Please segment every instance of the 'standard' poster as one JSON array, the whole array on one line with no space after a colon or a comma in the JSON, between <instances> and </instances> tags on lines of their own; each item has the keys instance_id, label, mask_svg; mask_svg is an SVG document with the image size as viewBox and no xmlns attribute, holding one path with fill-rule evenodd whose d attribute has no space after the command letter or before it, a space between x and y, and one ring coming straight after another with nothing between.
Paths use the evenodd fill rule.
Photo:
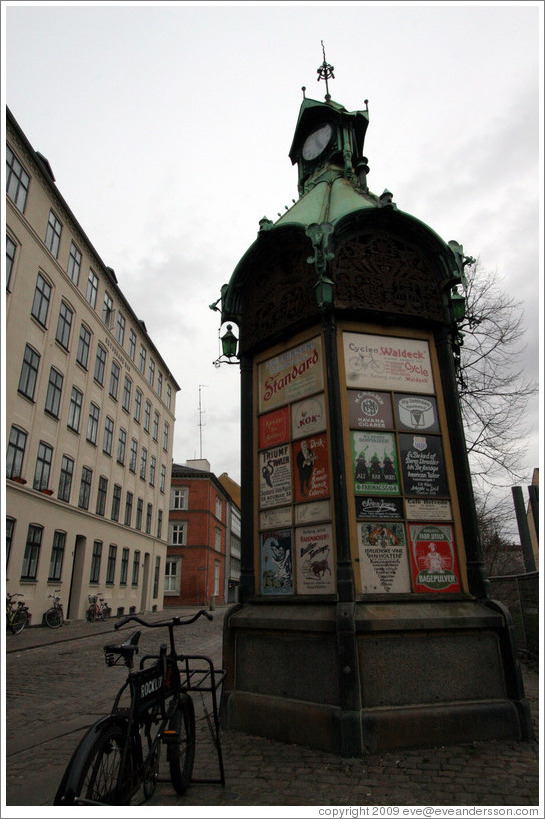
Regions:
<instances>
[{"instance_id":1,"label":"'standard' poster","mask_svg":"<svg viewBox=\"0 0 545 819\"><path fill-rule=\"evenodd\" d=\"M296 528L296 562L297 594L335 594L334 569L334 559L331 524Z\"/></svg>"},{"instance_id":2,"label":"'standard' poster","mask_svg":"<svg viewBox=\"0 0 545 819\"><path fill-rule=\"evenodd\" d=\"M317 392L323 391L323 359L321 341L320 337L316 337L262 363L258 367L259 412L262 413L277 407L305 397Z\"/></svg>"},{"instance_id":3,"label":"'standard' poster","mask_svg":"<svg viewBox=\"0 0 545 819\"><path fill-rule=\"evenodd\" d=\"M416 592L456 592L461 590L460 576L456 551L453 528L451 524L409 524L409 535L414 588Z\"/></svg>"},{"instance_id":4,"label":"'standard' poster","mask_svg":"<svg viewBox=\"0 0 545 819\"><path fill-rule=\"evenodd\" d=\"M410 576L404 525L400 522L371 522L358 525L359 543L359 553L362 589L362 593L403 593L411 591Z\"/></svg>"},{"instance_id":5,"label":"'standard' poster","mask_svg":"<svg viewBox=\"0 0 545 819\"><path fill-rule=\"evenodd\" d=\"M292 595L294 590L292 542L292 529L283 529L281 530L274 530L260 535L261 558L261 590L263 595Z\"/></svg>"}]
</instances>

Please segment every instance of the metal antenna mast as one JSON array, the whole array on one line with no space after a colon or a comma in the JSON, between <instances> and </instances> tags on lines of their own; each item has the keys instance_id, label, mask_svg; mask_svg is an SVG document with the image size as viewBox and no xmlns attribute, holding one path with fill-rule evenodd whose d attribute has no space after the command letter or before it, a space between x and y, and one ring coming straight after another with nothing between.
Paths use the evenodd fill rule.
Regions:
<instances>
[{"instance_id":1,"label":"metal antenna mast","mask_svg":"<svg viewBox=\"0 0 545 819\"><path fill-rule=\"evenodd\" d=\"M199 416L199 427L200 449L200 458L202 461L202 429L205 424L203 423L202 418L204 411L202 408L201 395L201 389L208 386L206 385L199 384L199 404L198 408Z\"/></svg>"}]
</instances>

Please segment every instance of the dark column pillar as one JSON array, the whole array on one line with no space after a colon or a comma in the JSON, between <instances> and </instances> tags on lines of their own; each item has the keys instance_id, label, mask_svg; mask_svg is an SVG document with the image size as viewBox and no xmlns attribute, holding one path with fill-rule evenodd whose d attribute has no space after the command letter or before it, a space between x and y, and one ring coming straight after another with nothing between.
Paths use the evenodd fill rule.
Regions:
<instances>
[{"instance_id":1,"label":"dark column pillar","mask_svg":"<svg viewBox=\"0 0 545 819\"><path fill-rule=\"evenodd\" d=\"M253 393L252 360L251 356L241 355L240 363L241 371L241 577L240 602L245 603L255 594L254 546L254 534L253 505L254 501L253 488Z\"/></svg>"}]
</instances>

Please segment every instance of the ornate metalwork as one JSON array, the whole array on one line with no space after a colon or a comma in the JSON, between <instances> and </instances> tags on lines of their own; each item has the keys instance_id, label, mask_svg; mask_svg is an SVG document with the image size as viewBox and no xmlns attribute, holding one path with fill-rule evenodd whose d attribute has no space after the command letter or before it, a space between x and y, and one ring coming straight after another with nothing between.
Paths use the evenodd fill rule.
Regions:
<instances>
[{"instance_id":1,"label":"ornate metalwork","mask_svg":"<svg viewBox=\"0 0 545 819\"><path fill-rule=\"evenodd\" d=\"M323 54L323 62L321 66L317 69L318 77L316 81L325 80L326 84L326 93L325 97L326 101L330 101L331 97L329 93L328 84L328 79L333 78L334 80L334 67L326 62L325 49L324 45L323 40L321 42Z\"/></svg>"}]
</instances>

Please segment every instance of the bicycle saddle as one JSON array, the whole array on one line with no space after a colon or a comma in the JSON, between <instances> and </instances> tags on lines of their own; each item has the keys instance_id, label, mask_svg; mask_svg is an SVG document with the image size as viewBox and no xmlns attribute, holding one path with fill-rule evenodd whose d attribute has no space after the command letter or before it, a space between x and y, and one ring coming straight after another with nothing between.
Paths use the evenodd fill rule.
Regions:
<instances>
[{"instance_id":1,"label":"bicycle saddle","mask_svg":"<svg viewBox=\"0 0 545 819\"><path fill-rule=\"evenodd\" d=\"M107 665L112 666L116 661L114 654L124 658L125 660L132 657L135 653L138 653L138 644L141 634L141 630L137 630L132 634L128 640L120 644L111 644L104 647L105 660Z\"/></svg>"}]
</instances>

